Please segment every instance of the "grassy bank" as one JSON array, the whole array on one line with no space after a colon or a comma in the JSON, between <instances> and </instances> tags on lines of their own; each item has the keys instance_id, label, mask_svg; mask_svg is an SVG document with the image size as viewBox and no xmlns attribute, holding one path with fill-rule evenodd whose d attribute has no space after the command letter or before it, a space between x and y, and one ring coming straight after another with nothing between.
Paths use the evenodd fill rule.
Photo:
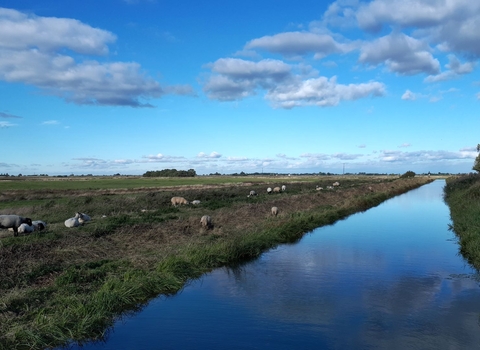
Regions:
<instances>
[{"instance_id":1,"label":"grassy bank","mask_svg":"<svg viewBox=\"0 0 480 350\"><path fill-rule=\"evenodd\" d=\"M297 181L277 178L214 186L210 184L159 187L116 191L106 191L102 188L76 192L56 190L52 196L51 189L26 190L3 190L0 214L12 213L48 222L47 232L15 237L3 230L0 243L0 349L38 349L66 344L71 340L78 341L101 338L119 315L137 310L152 298L160 294L174 294L189 281L216 267L237 263L257 257L266 250L282 243L294 242L314 228L335 222L353 213L373 207L387 199L422 185L431 180L426 178L401 179L364 177L354 178L342 177L337 179L329 178L304 179ZM62 223L76 211L86 212L93 217L92 221L83 227L68 229ZM171 207L169 200L173 195L202 201L198 206ZM201 228L199 219L206 213L213 218L214 229L208 230ZM267 195L266 188L284 184L288 185L285 193ZM315 185L326 187L337 180L342 184L334 190L315 191ZM281 211L277 217L272 217L269 210L274 205ZM260 194L255 197L246 197L252 188ZM22 191L23 200L8 200L17 195Z\"/></svg>"},{"instance_id":2,"label":"grassy bank","mask_svg":"<svg viewBox=\"0 0 480 350\"><path fill-rule=\"evenodd\" d=\"M480 269L480 174L471 174L460 177L453 177L448 179L444 191L444 198L450 209L450 213L453 224L452 229L459 238L460 250L462 254L476 269Z\"/></svg>"}]
</instances>

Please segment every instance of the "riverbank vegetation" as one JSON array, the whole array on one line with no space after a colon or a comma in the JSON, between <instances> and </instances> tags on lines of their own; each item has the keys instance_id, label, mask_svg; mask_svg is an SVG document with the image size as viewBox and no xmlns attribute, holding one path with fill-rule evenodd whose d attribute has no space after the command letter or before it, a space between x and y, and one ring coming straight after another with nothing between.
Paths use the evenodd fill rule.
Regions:
<instances>
[{"instance_id":1,"label":"riverbank vegetation","mask_svg":"<svg viewBox=\"0 0 480 350\"><path fill-rule=\"evenodd\" d=\"M25 186L11 188L0 182L0 214L15 214L47 222L47 230L17 237L7 230L0 230L0 349L38 349L103 338L116 318L139 309L158 294L170 295L176 293L188 282L217 267L236 264L257 257L263 252L280 244L294 242L316 227L331 224L352 214L375 206L387 199L432 181L429 177L400 178L396 177L338 176L334 177L304 177L236 178L234 182L229 179L195 178L175 179L188 182L176 186L164 179L135 179L136 187L123 180L99 183L96 178L76 183L44 181L24 182ZM64 221L78 211L89 214L93 219L84 226L69 229L64 226ZM171 196L181 196L190 201L199 200L201 204L173 207L170 203ZM209 214L214 222L211 229L202 228L199 218ZM286 192L268 194L265 188L286 185ZM271 216L271 206L279 207L278 217ZM257 196L247 196L251 190L257 191ZM337 180L341 185L331 187Z\"/></svg>"},{"instance_id":2,"label":"riverbank vegetation","mask_svg":"<svg viewBox=\"0 0 480 350\"><path fill-rule=\"evenodd\" d=\"M450 209L452 224L451 228L459 238L460 249L461 253L476 269L480 269L480 174L471 174L467 175L448 178L444 190L444 198Z\"/></svg>"}]
</instances>

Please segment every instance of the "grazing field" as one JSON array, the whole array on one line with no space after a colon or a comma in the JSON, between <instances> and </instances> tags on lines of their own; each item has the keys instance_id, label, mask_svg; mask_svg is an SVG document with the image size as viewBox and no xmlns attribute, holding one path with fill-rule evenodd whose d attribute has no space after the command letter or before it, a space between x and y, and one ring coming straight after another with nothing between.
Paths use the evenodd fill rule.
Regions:
<instances>
[{"instance_id":1,"label":"grazing field","mask_svg":"<svg viewBox=\"0 0 480 350\"><path fill-rule=\"evenodd\" d=\"M294 242L314 228L334 222L356 212L370 208L389 198L420 186L432 180L426 177L400 179L396 177L350 176L320 177L202 177L176 179L100 178L54 180L28 179L0 182L0 214L15 214L47 222L47 230L16 237L8 230L0 230L0 349L38 349L68 344L68 342L102 338L115 319L125 313L137 310L158 294L172 294L177 292L189 281L216 267L240 263L282 243ZM93 219L80 228L65 228L64 221L76 212L88 213ZM169 199L179 195L189 201L199 200L201 204L172 206ZM286 192L267 194L266 188L286 185ZM204 214L212 218L212 227L203 227L199 221ZM278 207L278 216L272 216L272 206ZM326 188L338 181L340 185L330 189ZM246 197L254 189L259 195ZM323 190L316 191L316 186L323 186Z\"/></svg>"}]
</instances>

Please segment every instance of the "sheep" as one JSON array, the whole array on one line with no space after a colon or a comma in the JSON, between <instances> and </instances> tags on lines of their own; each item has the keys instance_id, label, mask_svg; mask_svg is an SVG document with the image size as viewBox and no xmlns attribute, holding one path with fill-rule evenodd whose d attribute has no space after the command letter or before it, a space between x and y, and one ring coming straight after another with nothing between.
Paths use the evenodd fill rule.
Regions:
<instances>
[{"instance_id":1,"label":"sheep","mask_svg":"<svg viewBox=\"0 0 480 350\"><path fill-rule=\"evenodd\" d=\"M189 203L185 198L181 197L172 197L171 200L172 205L176 207L176 206L181 204L186 205L190 204Z\"/></svg>"},{"instance_id":2,"label":"sheep","mask_svg":"<svg viewBox=\"0 0 480 350\"><path fill-rule=\"evenodd\" d=\"M246 196L248 197L257 196L257 195L256 191L252 190L251 190L249 194L249 195Z\"/></svg>"},{"instance_id":3,"label":"sheep","mask_svg":"<svg viewBox=\"0 0 480 350\"><path fill-rule=\"evenodd\" d=\"M68 219L64 221L65 226L69 228L76 227L81 226L80 219L82 216L82 214L78 212L77 212L74 217Z\"/></svg>"},{"instance_id":4,"label":"sheep","mask_svg":"<svg viewBox=\"0 0 480 350\"><path fill-rule=\"evenodd\" d=\"M335 188L336 187L340 186L340 183L339 182L335 182L332 184Z\"/></svg>"},{"instance_id":5,"label":"sheep","mask_svg":"<svg viewBox=\"0 0 480 350\"><path fill-rule=\"evenodd\" d=\"M279 193L281 192L281 188L279 187L275 187L274 189L273 187L273 192L278 193Z\"/></svg>"},{"instance_id":6,"label":"sheep","mask_svg":"<svg viewBox=\"0 0 480 350\"><path fill-rule=\"evenodd\" d=\"M282 185L281 189L283 193L284 192L286 191L286 185Z\"/></svg>"},{"instance_id":7,"label":"sheep","mask_svg":"<svg viewBox=\"0 0 480 350\"><path fill-rule=\"evenodd\" d=\"M84 225L86 221L87 222L91 220L91 217L88 215L84 213L80 213L80 212L76 214L80 214L78 218L79 223L82 225Z\"/></svg>"},{"instance_id":8,"label":"sheep","mask_svg":"<svg viewBox=\"0 0 480 350\"><path fill-rule=\"evenodd\" d=\"M29 225L25 223L22 223L18 228L18 232L19 234L30 233L34 232L35 228L33 225Z\"/></svg>"},{"instance_id":9,"label":"sheep","mask_svg":"<svg viewBox=\"0 0 480 350\"><path fill-rule=\"evenodd\" d=\"M267 188L267 192L268 194L272 193L272 188L270 187Z\"/></svg>"},{"instance_id":10,"label":"sheep","mask_svg":"<svg viewBox=\"0 0 480 350\"><path fill-rule=\"evenodd\" d=\"M323 187L317 185L316 188L317 191L323 190Z\"/></svg>"},{"instance_id":11,"label":"sheep","mask_svg":"<svg viewBox=\"0 0 480 350\"><path fill-rule=\"evenodd\" d=\"M29 218L22 217L17 215L0 215L0 228L9 229L7 228L12 228L14 233L14 236L18 236L18 228L19 228L21 224L25 223L31 226L33 221Z\"/></svg>"},{"instance_id":12,"label":"sheep","mask_svg":"<svg viewBox=\"0 0 480 350\"><path fill-rule=\"evenodd\" d=\"M201 218L200 222L203 228L204 228L208 229L212 227L212 220L210 216L209 215L205 215Z\"/></svg>"},{"instance_id":13,"label":"sheep","mask_svg":"<svg viewBox=\"0 0 480 350\"><path fill-rule=\"evenodd\" d=\"M191 203L191 204L196 205L200 204L202 202L199 200L193 200Z\"/></svg>"},{"instance_id":14,"label":"sheep","mask_svg":"<svg viewBox=\"0 0 480 350\"><path fill-rule=\"evenodd\" d=\"M275 207L275 206L271 208L271 212L273 216L277 216L278 212L278 207Z\"/></svg>"},{"instance_id":15,"label":"sheep","mask_svg":"<svg viewBox=\"0 0 480 350\"><path fill-rule=\"evenodd\" d=\"M36 221L32 221L32 225L34 226L34 230L36 231L40 231L46 229L47 224L43 221L39 220L34 220Z\"/></svg>"}]
</instances>

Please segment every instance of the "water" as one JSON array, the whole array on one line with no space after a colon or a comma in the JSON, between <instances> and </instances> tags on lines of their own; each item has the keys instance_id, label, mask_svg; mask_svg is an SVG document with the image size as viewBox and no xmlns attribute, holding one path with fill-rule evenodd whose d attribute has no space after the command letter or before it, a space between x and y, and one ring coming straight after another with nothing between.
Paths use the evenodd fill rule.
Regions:
<instances>
[{"instance_id":1,"label":"water","mask_svg":"<svg viewBox=\"0 0 480 350\"><path fill-rule=\"evenodd\" d=\"M151 302L142 312L118 322L105 343L89 343L81 349L139 349L407 349L480 349L480 288L477 274L458 253L458 245L453 233L448 230L449 211L442 199L444 181L438 180L430 184L390 200L366 212L354 215L331 226L319 228L306 235L300 242L292 245L283 245L236 269L218 269L185 287L182 292L172 297L160 297Z\"/></svg>"}]
</instances>

